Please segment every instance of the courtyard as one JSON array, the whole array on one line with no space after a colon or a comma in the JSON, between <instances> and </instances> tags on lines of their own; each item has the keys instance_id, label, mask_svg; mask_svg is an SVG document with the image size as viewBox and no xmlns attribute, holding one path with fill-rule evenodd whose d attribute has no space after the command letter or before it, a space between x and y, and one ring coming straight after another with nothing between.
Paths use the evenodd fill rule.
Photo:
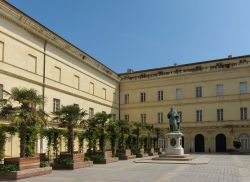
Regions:
<instances>
[{"instance_id":1,"label":"courtyard","mask_svg":"<svg viewBox=\"0 0 250 182\"><path fill-rule=\"evenodd\" d=\"M24 182L35 182L39 181L54 182L71 181L94 182L167 182L215 182L246 182L250 181L250 159L248 155L238 155L216 154L193 154L197 157L203 157L211 159L208 164L199 165L181 164L166 164L144 163L133 163L134 160L122 161L105 165L95 165L91 168L86 168L70 171L53 171L53 173L49 175L20 180Z\"/></svg>"}]
</instances>

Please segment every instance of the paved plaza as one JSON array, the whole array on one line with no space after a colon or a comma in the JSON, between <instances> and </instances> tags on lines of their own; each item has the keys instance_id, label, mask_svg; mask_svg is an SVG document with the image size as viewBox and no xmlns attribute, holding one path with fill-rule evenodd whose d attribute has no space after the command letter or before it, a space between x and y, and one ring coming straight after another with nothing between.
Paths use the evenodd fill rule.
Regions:
<instances>
[{"instance_id":1,"label":"paved plaza","mask_svg":"<svg viewBox=\"0 0 250 182\"><path fill-rule=\"evenodd\" d=\"M94 167L75 170L73 171L53 171L51 175L37 177L21 180L19 181L28 182L36 182L40 181L47 182L64 182L68 181L95 182L165 182L233 182L243 181L246 182L250 182L250 155L204 155L196 155L194 156L205 158L210 158L210 162L207 164L198 165L182 164L167 164L145 163L133 163L134 160L122 161L105 165L94 165Z\"/></svg>"}]
</instances>

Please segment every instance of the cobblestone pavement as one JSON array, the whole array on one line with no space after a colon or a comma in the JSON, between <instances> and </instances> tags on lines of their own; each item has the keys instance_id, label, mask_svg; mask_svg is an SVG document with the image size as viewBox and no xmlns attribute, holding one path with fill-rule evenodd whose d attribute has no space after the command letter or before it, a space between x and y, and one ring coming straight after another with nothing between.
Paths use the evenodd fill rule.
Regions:
<instances>
[{"instance_id":1,"label":"cobblestone pavement","mask_svg":"<svg viewBox=\"0 0 250 182\"><path fill-rule=\"evenodd\" d=\"M72 171L53 171L53 173L49 175L37 177L21 180L19 181L26 182L36 182L40 181L49 182L63 182L70 181L93 182L242 182L250 182L250 156L246 155L222 155L195 155L198 157L206 157L211 159L209 163L201 165L179 164L165 164L143 163L134 163L133 160L125 161L121 161L105 165L96 165L92 168L88 168L80 169Z\"/></svg>"}]
</instances>

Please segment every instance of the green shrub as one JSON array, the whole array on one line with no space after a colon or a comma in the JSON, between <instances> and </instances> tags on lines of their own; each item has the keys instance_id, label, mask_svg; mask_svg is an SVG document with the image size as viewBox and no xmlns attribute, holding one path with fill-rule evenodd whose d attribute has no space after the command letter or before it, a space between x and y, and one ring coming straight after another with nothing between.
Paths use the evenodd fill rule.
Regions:
<instances>
[{"instance_id":1,"label":"green shrub","mask_svg":"<svg viewBox=\"0 0 250 182\"><path fill-rule=\"evenodd\" d=\"M19 167L16 165L10 165L0 164L0 171L5 172L19 171Z\"/></svg>"},{"instance_id":2,"label":"green shrub","mask_svg":"<svg viewBox=\"0 0 250 182\"><path fill-rule=\"evenodd\" d=\"M40 168L48 167L48 165L46 161L41 161L40 164Z\"/></svg>"},{"instance_id":3,"label":"green shrub","mask_svg":"<svg viewBox=\"0 0 250 182\"><path fill-rule=\"evenodd\" d=\"M237 140L233 141L233 144L236 149L239 149L241 146L241 142L239 141L235 141Z\"/></svg>"},{"instance_id":4,"label":"green shrub","mask_svg":"<svg viewBox=\"0 0 250 182\"><path fill-rule=\"evenodd\" d=\"M58 164L66 164L64 165L69 164L73 164L74 162L74 160L70 158L58 158L54 160L56 161L55 162Z\"/></svg>"}]
</instances>

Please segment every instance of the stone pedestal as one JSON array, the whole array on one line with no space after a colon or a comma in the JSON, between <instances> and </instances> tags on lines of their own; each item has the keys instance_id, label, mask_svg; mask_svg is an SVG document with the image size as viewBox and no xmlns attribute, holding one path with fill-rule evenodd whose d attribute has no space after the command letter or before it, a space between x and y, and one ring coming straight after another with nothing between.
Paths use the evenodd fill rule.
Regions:
<instances>
[{"instance_id":1,"label":"stone pedestal","mask_svg":"<svg viewBox=\"0 0 250 182\"><path fill-rule=\"evenodd\" d=\"M167 134L168 140L168 145L166 149L166 154L169 155L184 155L184 150L181 144L182 144L182 138L183 134L180 132L175 132L177 133L169 133Z\"/></svg>"},{"instance_id":2,"label":"stone pedestal","mask_svg":"<svg viewBox=\"0 0 250 182\"><path fill-rule=\"evenodd\" d=\"M159 155L160 156L152 159L155 160L160 160L177 161L187 161L194 160L192 159L194 158L187 154L184 154L184 150L181 144L182 144L182 137L184 135L180 132L172 132L167 134L168 140L168 145L166 149L165 150L165 154Z\"/></svg>"}]
</instances>

